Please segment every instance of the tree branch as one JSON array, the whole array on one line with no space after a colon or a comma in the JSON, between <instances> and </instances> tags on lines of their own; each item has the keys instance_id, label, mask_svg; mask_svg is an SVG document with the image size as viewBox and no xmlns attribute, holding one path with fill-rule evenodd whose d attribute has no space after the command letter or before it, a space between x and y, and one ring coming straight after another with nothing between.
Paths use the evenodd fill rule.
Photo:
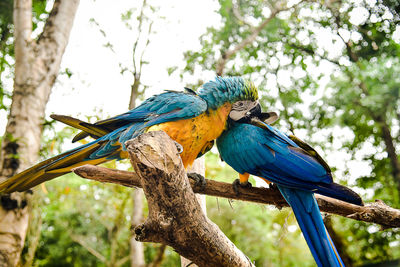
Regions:
<instances>
[{"instance_id":1,"label":"tree branch","mask_svg":"<svg viewBox=\"0 0 400 267\"><path fill-rule=\"evenodd\" d=\"M396 150L395 137L392 137L391 131L386 119L385 113L380 113L373 110L368 106L362 104L360 99L355 98L353 101L354 103L367 111L377 124L381 131L381 137L385 144L386 148L387 156L391 163L393 179L397 185L398 191L400 195L400 162ZM358 85L362 92L367 96L371 95L370 94L365 82L361 81ZM354 80L354 74L349 71L347 72L350 78Z\"/></svg>"},{"instance_id":2,"label":"tree branch","mask_svg":"<svg viewBox=\"0 0 400 267\"><path fill-rule=\"evenodd\" d=\"M154 259L147 267L157 267L161 266L162 260L163 260L166 248L166 246L165 244L161 244L157 249L157 251L156 255Z\"/></svg>"},{"instance_id":3,"label":"tree branch","mask_svg":"<svg viewBox=\"0 0 400 267\"><path fill-rule=\"evenodd\" d=\"M230 58L236 54L239 51L254 41L262 30L281 10L273 10L268 18L265 18L257 27L253 28L251 34L244 39L237 45L233 48L228 50L223 53L216 63L216 72L218 76L222 76L225 68L226 63L230 60Z\"/></svg>"},{"instance_id":4,"label":"tree branch","mask_svg":"<svg viewBox=\"0 0 400 267\"><path fill-rule=\"evenodd\" d=\"M272 19L274 19L279 12L287 10L292 7L279 7L271 9L271 13L268 18L264 18L262 22L257 26L251 28L251 34L244 38L241 42L231 49L229 49L221 54L221 57L217 60L216 65L216 72L219 77L223 75L226 63L238 52L254 41L260 33L268 24ZM238 12L234 7L233 11L236 16ZM296 5L304 1L302 0Z\"/></svg>"},{"instance_id":5,"label":"tree branch","mask_svg":"<svg viewBox=\"0 0 400 267\"><path fill-rule=\"evenodd\" d=\"M257 27L251 23L244 18L240 13L239 7L240 5L237 0L236 1L232 1L232 12L234 16L235 16L238 21L244 24L253 28Z\"/></svg>"},{"instance_id":6,"label":"tree branch","mask_svg":"<svg viewBox=\"0 0 400 267\"><path fill-rule=\"evenodd\" d=\"M320 207L321 211L361 221L378 224L385 228L396 228L400 227L400 210L389 207L380 200L372 203L368 203L364 206L359 206L347 203L342 201L319 195L316 195L317 200ZM272 205L278 208L287 207L288 205L279 192L275 190L267 188L241 188L240 195L236 195L231 184L212 180L206 179L207 183L203 191L196 187L193 181L189 180L194 192L213 196ZM90 165L85 165L72 170L78 175L86 179L109 183L114 183L129 187L142 187L139 176L135 173L126 171L116 170Z\"/></svg>"},{"instance_id":7,"label":"tree branch","mask_svg":"<svg viewBox=\"0 0 400 267\"><path fill-rule=\"evenodd\" d=\"M127 147L133 168L139 177L148 203L149 213L147 221L134 229L137 241L162 243L172 247L182 256L191 260L199 266L253 266L246 256L220 231L218 227L205 216L190 186L175 144L169 136L163 131L144 133L133 140L126 142Z\"/></svg>"},{"instance_id":8,"label":"tree branch","mask_svg":"<svg viewBox=\"0 0 400 267\"><path fill-rule=\"evenodd\" d=\"M29 62L26 62L26 58L30 58L32 47L28 44L32 44L31 33L32 35L32 1L23 1L16 0L14 3L13 21L14 23L14 35L15 43L14 41L15 55L15 71L17 74L20 68L29 69Z\"/></svg>"},{"instance_id":9,"label":"tree branch","mask_svg":"<svg viewBox=\"0 0 400 267\"><path fill-rule=\"evenodd\" d=\"M78 235L70 234L71 239L79 244L86 249L99 260L104 263L108 262L107 261L105 257L100 253L86 243L83 237Z\"/></svg>"},{"instance_id":10,"label":"tree branch","mask_svg":"<svg viewBox=\"0 0 400 267\"><path fill-rule=\"evenodd\" d=\"M79 4L79 0L68 1L62 0L56 0L53 5L53 7L46 22L45 26L37 42L38 44L38 50L42 50L42 53L54 56L54 55L58 55L62 56L69 39L70 31L71 31L75 15Z\"/></svg>"}]
</instances>

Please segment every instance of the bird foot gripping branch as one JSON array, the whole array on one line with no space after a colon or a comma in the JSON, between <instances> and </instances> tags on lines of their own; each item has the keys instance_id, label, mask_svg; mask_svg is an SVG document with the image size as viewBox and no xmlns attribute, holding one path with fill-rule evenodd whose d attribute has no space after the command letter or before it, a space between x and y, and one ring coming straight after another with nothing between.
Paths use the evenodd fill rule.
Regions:
<instances>
[{"instance_id":1,"label":"bird foot gripping branch","mask_svg":"<svg viewBox=\"0 0 400 267\"><path fill-rule=\"evenodd\" d=\"M240 188L248 188L246 189L252 188L252 184L251 183L247 181L243 183L241 183L240 179L235 179L233 183L232 184L233 190L235 191L236 195L240 195Z\"/></svg>"},{"instance_id":2,"label":"bird foot gripping branch","mask_svg":"<svg viewBox=\"0 0 400 267\"><path fill-rule=\"evenodd\" d=\"M206 187L207 183L205 177L202 175L197 173L191 172L189 173L187 173L188 178L189 178L195 181L195 187L199 188L200 192L204 191Z\"/></svg>"}]
</instances>

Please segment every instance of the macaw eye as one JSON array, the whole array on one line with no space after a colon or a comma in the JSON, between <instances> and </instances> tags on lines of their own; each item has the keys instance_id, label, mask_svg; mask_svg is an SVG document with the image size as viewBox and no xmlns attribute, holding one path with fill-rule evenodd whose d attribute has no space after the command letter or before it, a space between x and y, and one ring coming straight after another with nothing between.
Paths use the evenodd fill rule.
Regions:
<instances>
[{"instance_id":1,"label":"macaw eye","mask_svg":"<svg viewBox=\"0 0 400 267\"><path fill-rule=\"evenodd\" d=\"M235 103L234 102L233 108L239 110L243 110L245 108L247 103L243 101L239 101Z\"/></svg>"},{"instance_id":2,"label":"macaw eye","mask_svg":"<svg viewBox=\"0 0 400 267\"><path fill-rule=\"evenodd\" d=\"M230 112L229 117L234 121L238 121L244 118L246 118L253 114L253 113L257 113L261 112L258 101L253 101L245 100L243 101L238 101L234 103Z\"/></svg>"}]
</instances>

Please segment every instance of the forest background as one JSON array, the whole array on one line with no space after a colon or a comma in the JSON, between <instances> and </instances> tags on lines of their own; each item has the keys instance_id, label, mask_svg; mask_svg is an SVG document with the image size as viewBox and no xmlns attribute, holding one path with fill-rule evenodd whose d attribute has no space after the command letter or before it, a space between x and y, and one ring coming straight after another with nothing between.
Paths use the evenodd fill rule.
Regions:
<instances>
[{"instance_id":1,"label":"forest background","mask_svg":"<svg viewBox=\"0 0 400 267\"><path fill-rule=\"evenodd\" d=\"M276 126L286 132L293 133L316 147L334 170L335 180L352 188L362 195L365 202L380 199L394 208L400 208L400 162L399 157L400 139L400 5L396 0L290 1L230 1L114 1L97 1L80 2L67 48L47 106L39 158L44 159L73 147L70 142L75 130L53 122L48 116L53 113L69 115L92 122L122 113L149 96L167 89L180 90L185 86L195 89L217 75L238 75L251 80L259 87L263 109L281 114ZM38 187L31 202L30 224L20 263L27 266L133 266L130 226L138 223L134 209L144 199L133 196L132 189L86 181L71 174ZM315 266L291 210L207 197L207 214L235 244L259 266L304 266ZM393 261L400 258L400 233L398 229L381 229L375 225L329 215L325 220L348 266L366 266L373 263ZM11 102L15 62L13 12L13 1L5 0L0 3L0 129L4 132ZM179 256L169 247L145 243L142 254L147 266L179 266ZM218 159L218 152L214 149L206 155L206 177L229 182L236 178L234 171ZM32 2L33 18L33 38L39 38L53 5L53 1L36 0ZM112 162L106 166L122 169L129 164ZM146 204L141 210L146 214Z\"/></svg>"}]
</instances>

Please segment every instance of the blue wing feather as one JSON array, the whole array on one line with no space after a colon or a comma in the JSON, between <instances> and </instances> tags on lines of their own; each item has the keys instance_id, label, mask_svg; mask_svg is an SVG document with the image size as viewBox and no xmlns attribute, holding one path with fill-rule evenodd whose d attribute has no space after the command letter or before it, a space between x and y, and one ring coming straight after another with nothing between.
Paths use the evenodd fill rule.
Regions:
<instances>
[{"instance_id":1,"label":"blue wing feather","mask_svg":"<svg viewBox=\"0 0 400 267\"><path fill-rule=\"evenodd\" d=\"M150 97L137 107L125 113L100 122L99 125L105 125L114 123L118 121L122 123L142 122L147 121L152 125L172 120L178 120L197 116L207 110L207 103L199 96L190 93L182 92L168 91L161 94Z\"/></svg>"},{"instance_id":2,"label":"blue wing feather","mask_svg":"<svg viewBox=\"0 0 400 267\"><path fill-rule=\"evenodd\" d=\"M303 184L305 189L310 190L309 182L320 183L328 183L332 182L331 176L317 161L306 155L302 154L295 149L301 149L285 135L272 127L270 131L266 131L253 125L245 124L238 124L234 127L225 133L217 140L217 145L220 151L223 150L222 158L235 169L240 173L246 172L255 175L260 174L261 171L268 174L273 173L273 177L264 177L274 182L279 183L281 178L288 186L293 180L293 186L297 187Z\"/></svg>"},{"instance_id":3,"label":"blue wing feather","mask_svg":"<svg viewBox=\"0 0 400 267\"><path fill-rule=\"evenodd\" d=\"M119 122L119 125L124 124L110 133L100 138L99 140L107 143L89 156L90 159L107 156L115 152L121 144L125 149L125 142L143 133L148 127L165 122L195 117L206 111L207 105L205 101L198 96L191 93L183 92L168 91L166 92L152 97L143 102L140 106L128 112L110 119L109 118L109 123L114 123L122 120L124 122Z\"/></svg>"},{"instance_id":4,"label":"blue wing feather","mask_svg":"<svg viewBox=\"0 0 400 267\"><path fill-rule=\"evenodd\" d=\"M362 205L362 200L358 195L348 188L333 183L331 174L317 159L310 156L301 148L283 133L271 126L266 124L267 129L263 129L253 125L240 123L235 123L229 130L225 132L218 138L216 143L221 155L221 158L240 173L249 173L267 179L272 182L286 186L318 193L359 205Z\"/></svg>"},{"instance_id":5,"label":"blue wing feather","mask_svg":"<svg viewBox=\"0 0 400 267\"><path fill-rule=\"evenodd\" d=\"M5 192L22 191L34 186L40 183L54 178L70 171L71 168L84 162L97 164L112 159L120 159L121 155L121 145L124 150L126 141L135 137L144 132L153 125L165 122L195 117L199 115L207 110L207 104L202 98L195 94L182 92L167 92L151 97L136 108L125 113L106 120L97 122L93 127L100 126L102 132L109 132L101 136L94 136L98 139L89 143L42 162L9 179L5 182L1 184L0 190ZM74 142L88 136L88 133L82 132L75 137Z\"/></svg>"},{"instance_id":6,"label":"blue wing feather","mask_svg":"<svg viewBox=\"0 0 400 267\"><path fill-rule=\"evenodd\" d=\"M217 140L217 146L223 159L239 173L247 173L262 177L277 184L280 191L294 211L297 220L313 256L318 266L344 266L326 230L317 204L313 192L321 193L357 204L360 199L350 190L346 191L339 185L333 183L330 171L319 162L317 158L313 158L287 136L278 130L268 125L264 129L248 124L235 123L230 129L222 134Z\"/></svg>"}]
</instances>

